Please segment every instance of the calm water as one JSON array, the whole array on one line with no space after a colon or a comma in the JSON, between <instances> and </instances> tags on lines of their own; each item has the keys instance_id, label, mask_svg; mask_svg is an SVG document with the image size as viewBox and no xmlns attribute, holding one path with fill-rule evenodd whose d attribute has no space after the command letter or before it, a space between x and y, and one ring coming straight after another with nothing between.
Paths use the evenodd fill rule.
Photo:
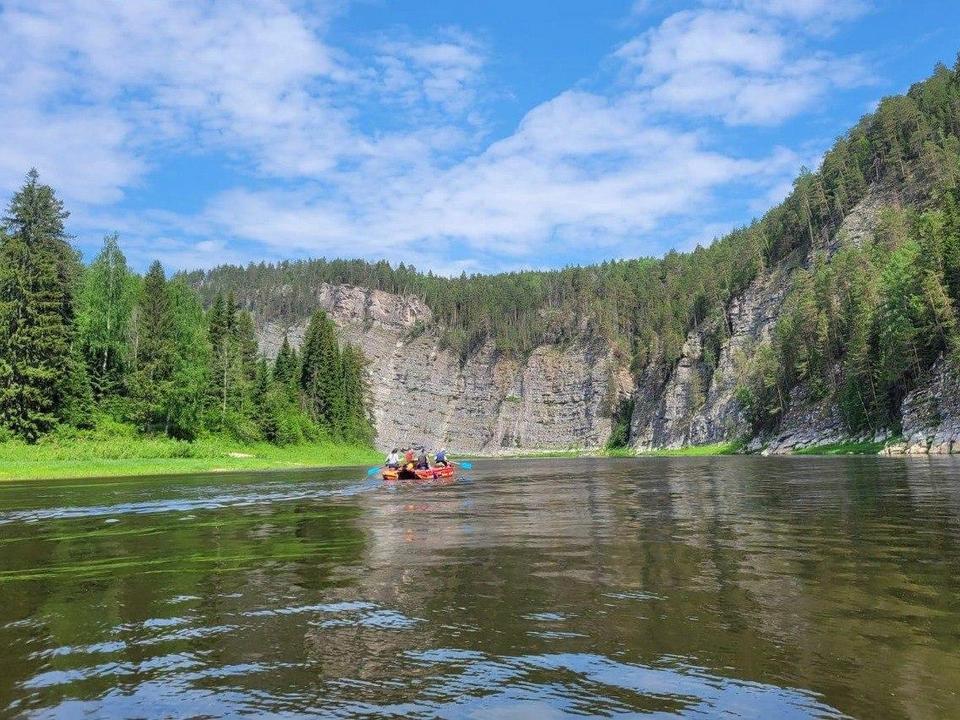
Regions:
<instances>
[{"instance_id":1,"label":"calm water","mask_svg":"<svg viewBox=\"0 0 960 720\"><path fill-rule=\"evenodd\" d=\"M390 489L363 477L363 469L291 474L7 484L0 486L0 716L38 718L281 717L561 718L570 716L732 718L960 718L960 460L680 458L631 460L482 462L451 486Z\"/></svg>"}]
</instances>

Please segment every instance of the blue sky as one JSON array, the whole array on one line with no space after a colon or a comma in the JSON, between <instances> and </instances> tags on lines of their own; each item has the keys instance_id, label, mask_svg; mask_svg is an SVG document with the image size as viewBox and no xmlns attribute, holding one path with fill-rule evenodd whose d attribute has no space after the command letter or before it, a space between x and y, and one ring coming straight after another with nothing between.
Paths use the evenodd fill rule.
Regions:
<instances>
[{"instance_id":1,"label":"blue sky","mask_svg":"<svg viewBox=\"0 0 960 720\"><path fill-rule=\"evenodd\" d=\"M105 0L7 1L0 5L0 134L0 189L8 198L31 166L66 199L77 246L90 258L106 232L118 231L130 261L140 269L155 257L174 269L314 256L384 258L447 274L564 265L690 249L748 221L782 198L801 165L815 167L831 142L885 95L902 92L941 61L952 66L960 46L960 3L928 0L707 0L685 3L654 0L483 0L247 0L241 1Z\"/></svg>"}]
</instances>

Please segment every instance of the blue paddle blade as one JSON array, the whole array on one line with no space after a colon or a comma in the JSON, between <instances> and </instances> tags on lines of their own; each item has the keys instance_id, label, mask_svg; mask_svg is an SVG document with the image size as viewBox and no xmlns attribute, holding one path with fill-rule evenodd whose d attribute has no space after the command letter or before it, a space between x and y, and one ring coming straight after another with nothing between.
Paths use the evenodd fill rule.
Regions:
<instances>
[{"instance_id":1,"label":"blue paddle blade","mask_svg":"<svg viewBox=\"0 0 960 720\"><path fill-rule=\"evenodd\" d=\"M466 461L462 461L457 463L461 468L468 470L472 469L473 465L470 462Z\"/></svg>"},{"instance_id":2,"label":"blue paddle blade","mask_svg":"<svg viewBox=\"0 0 960 720\"><path fill-rule=\"evenodd\" d=\"M367 472L367 476L371 476L380 472L381 468L379 467L371 467Z\"/></svg>"}]
</instances>

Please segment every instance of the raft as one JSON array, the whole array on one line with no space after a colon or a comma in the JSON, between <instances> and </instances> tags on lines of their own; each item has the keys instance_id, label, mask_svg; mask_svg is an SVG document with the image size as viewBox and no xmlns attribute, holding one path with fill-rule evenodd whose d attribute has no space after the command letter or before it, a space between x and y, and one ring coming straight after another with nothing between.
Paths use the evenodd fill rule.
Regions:
<instances>
[{"instance_id":1,"label":"raft","mask_svg":"<svg viewBox=\"0 0 960 720\"><path fill-rule=\"evenodd\" d=\"M406 480L423 481L427 481L453 477L455 473L455 468L453 464L443 467L434 467L427 469L421 469L407 470L403 469L397 470L384 468L382 472L382 477L384 481L391 482Z\"/></svg>"}]
</instances>

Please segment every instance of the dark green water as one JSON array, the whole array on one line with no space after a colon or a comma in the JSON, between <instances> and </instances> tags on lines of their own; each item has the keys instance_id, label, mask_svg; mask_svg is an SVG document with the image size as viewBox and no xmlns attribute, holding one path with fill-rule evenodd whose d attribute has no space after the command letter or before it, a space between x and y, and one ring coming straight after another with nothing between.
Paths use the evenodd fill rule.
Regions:
<instances>
[{"instance_id":1,"label":"dark green water","mask_svg":"<svg viewBox=\"0 0 960 720\"><path fill-rule=\"evenodd\" d=\"M0 716L40 718L279 717L561 718L570 716L732 718L960 718L960 460L668 458L634 460L481 462L453 486L390 489L353 471L0 485Z\"/></svg>"}]
</instances>

